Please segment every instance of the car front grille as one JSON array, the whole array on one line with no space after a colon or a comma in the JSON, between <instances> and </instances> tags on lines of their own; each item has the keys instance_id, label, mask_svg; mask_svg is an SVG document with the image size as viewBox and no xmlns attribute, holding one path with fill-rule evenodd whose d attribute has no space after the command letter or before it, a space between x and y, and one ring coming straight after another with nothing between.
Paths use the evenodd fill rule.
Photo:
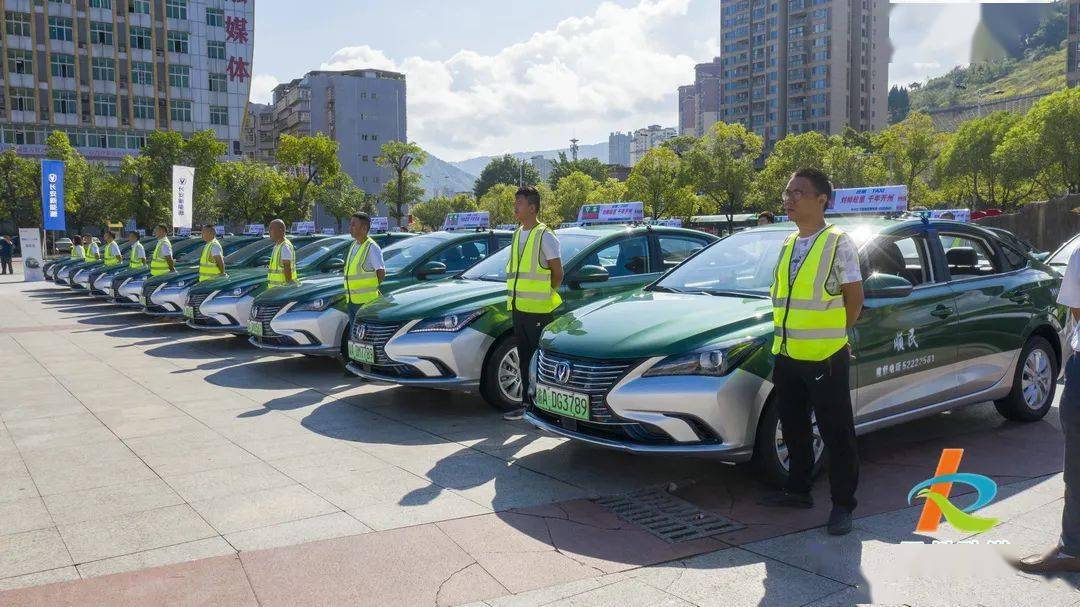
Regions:
<instances>
[{"instance_id":1,"label":"car front grille","mask_svg":"<svg viewBox=\"0 0 1080 607\"><path fill-rule=\"evenodd\" d=\"M206 300L209 295L209 293L188 294L188 301L187 305L191 307L193 311L193 318L197 320L201 319L206 317L200 313L200 305Z\"/></svg>"},{"instance_id":2,"label":"car front grille","mask_svg":"<svg viewBox=\"0 0 1080 607\"><path fill-rule=\"evenodd\" d=\"M141 291L142 295L145 299L146 303L145 309L150 312L163 312L167 310L162 306L151 303L151 295L155 289L152 284L144 284Z\"/></svg>"},{"instance_id":3,"label":"car front grille","mask_svg":"<svg viewBox=\"0 0 1080 607\"><path fill-rule=\"evenodd\" d=\"M397 362L389 358L385 351L385 346L390 339L403 325L402 323L390 323L371 321L365 321L353 324L351 339L356 342L371 345L374 349L374 359L376 367L383 367L398 366ZM362 329L363 337L359 337Z\"/></svg>"},{"instance_id":4,"label":"car front grille","mask_svg":"<svg viewBox=\"0 0 1080 607\"><path fill-rule=\"evenodd\" d=\"M270 322L285 305L266 305L252 306L249 318L252 321L256 321L262 323L263 334L263 338L279 336L271 329ZM263 341L270 343L267 339Z\"/></svg>"},{"instance_id":5,"label":"car front grille","mask_svg":"<svg viewBox=\"0 0 1080 607\"><path fill-rule=\"evenodd\" d=\"M604 400L611 389L637 361L630 360L604 361L574 357L539 350L537 359L538 367L538 379L550 385L589 395L590 401L590 419L599 422L612 420L616 416ZM565 363L569 368L569 375L564 382L558 380L558 368Z\"/></svg>"}]
</instances>

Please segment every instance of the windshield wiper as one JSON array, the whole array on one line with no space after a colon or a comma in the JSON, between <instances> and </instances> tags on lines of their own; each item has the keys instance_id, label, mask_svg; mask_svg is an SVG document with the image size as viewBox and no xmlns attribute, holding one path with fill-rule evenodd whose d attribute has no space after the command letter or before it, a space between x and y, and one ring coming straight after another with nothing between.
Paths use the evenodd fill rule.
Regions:
<instances>
[{"instance_id":1,"label":"windshield wiper","mask_svg":"<svg viewBox=\"0 0 1080 607\"><path fill-rule=\"evenodd\" d=\"M652 291L656 291L670 293L686 293L684 291L670 287L659 285L652 285L648 290Z\"/></svg>"},{"instance_id":2,"label":"windshield wiper","mask_svg":"<svg viewBox=\"0 0 1080 607\"><path fill-rule=\"evenodd\" d=\"M750 291L730 290L703 290L697 292L714 296L731 297L745 297L759 299L769 299L768 295Z\"/></svg>"}]
</instances>

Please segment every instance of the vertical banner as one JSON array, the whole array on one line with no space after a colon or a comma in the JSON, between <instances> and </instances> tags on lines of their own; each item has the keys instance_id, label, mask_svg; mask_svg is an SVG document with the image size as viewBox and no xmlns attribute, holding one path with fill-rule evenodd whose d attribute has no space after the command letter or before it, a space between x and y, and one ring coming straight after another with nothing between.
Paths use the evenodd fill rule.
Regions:
<instances>
[{"instance_id":1,"label":"vertical banner","mask_svg":"<svg viewBox=\"0 0 1080 607\"><path fill-rule=\"evenodd\" d=\"M62 161L43 159L41 163L41 180L43 223L45 230L51 230L66 231L64 203L64 165Z\"/></svg>"},{"instance_id":2,"label":"vertical banner","mask_svg":"<svg viewBox=\"0 0 1080 607\"><path fill-rule=\"evenodd\" d=\"M19 228L19 234L24 273L24 281L39 281L44 279L43 270L42 271L43 258L41 242L41 231L37 228Z\"/></svg>"},{"instance_id":3,"label":"vertical banner","mask_svg":"<svg viewBox=\"0 0 1080 607\"><path fill-rule=\"evenodd\" d=\"M173 206L172 221L173 228L192 228L192 204L195 168L178 165L174 165L172 175L173 196L172 201Z\"/></svg>"}]
</instances>

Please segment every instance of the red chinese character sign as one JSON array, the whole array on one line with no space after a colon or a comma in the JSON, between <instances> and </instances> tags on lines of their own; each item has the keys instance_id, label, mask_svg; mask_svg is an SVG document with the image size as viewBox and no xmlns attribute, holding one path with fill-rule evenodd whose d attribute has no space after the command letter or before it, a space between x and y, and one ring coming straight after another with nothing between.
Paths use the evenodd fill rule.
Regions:
<instances>
[{"instance_id":1,"label":"red chinese character sign","mask_svg":"<svg viewBox=\"0 0 1080 607\"><path fill-rule=\"evenodd\" d=\"M225 23L226 40L229 42L247 43L249 39L248 36L248 19L241 17L226 16Z\"/></svg>"},{"instance_id":2,"label":"red chinese character sign","mask_svg":"<svg viewBox=\"0 0 1080 607\"><path fill-rule=\"evenodd\" d=\"M254 0L224 0L222 4L224 9L223 19L218 26L208 28L208 38L220 46L224 42L224 55L215 55L221 59L211 59L211 71L227 74L227 85L229 113L227 124L215 124L213 128L221 139L236 142L242 138L240 132L244 114L244 107L249 98L251 81L254 73L253 60L254 22Z\"/></svg>"},{"instance_id":3,"label":"red chinese character sign","mask_svg":"<svg viewBox=\"0 0 1080 607\"><path fill-rule=\"evenodd\" d=\"M238 81L242 83L247 81L250 76L250 72L247 64L242 57L230 57L228 65L226 69L230 81Z\"/></svg>"}]
</instances>

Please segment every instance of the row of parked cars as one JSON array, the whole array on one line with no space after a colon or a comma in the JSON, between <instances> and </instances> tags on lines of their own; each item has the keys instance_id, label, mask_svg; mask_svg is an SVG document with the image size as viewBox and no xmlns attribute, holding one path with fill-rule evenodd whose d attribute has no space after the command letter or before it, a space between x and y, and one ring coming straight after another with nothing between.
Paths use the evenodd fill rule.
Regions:
<instances>
[{"instance_id":1,"label":"row of parked cars","mask_svg":"<svg viewBox=\"0 0 1080 607\"><path fill-rule=\"evenodd\" d=\"M786 476L787 455L772 398L772 330L770 286L782 243L794 226L787 223L745 230L719 240L710 234L675 227L615 224L558 229L564 267L563 302L532 360L519 360L506 305L505 271L512 231L488 230L378 235L387 268L381 297L348 318L341 274L351 237L295 237L298 285L267 289L266 270L272 244L262 237L235 236L222 239L228 276L197 283L197 263L202 241L194 237L173 243L178 272L151 278L145 272L63 260L48 267L46 275L60 283L153 315L177 317L194 329L246 335L252 345L270 350L343 358L353 374L373 382L480 393L495 409L512 409L529 390L537 397L525 418L542 430L603 447L642 453L707 455L731 463L755 460L770 481ZM866 295L864 311L852 334L851 388L857 431L863 433L967 404L992 401L1006 419L1024 421L1040 420L1052 405L1063 356L1068 314L1055 300L1065 262L1079 240L1075 238L1052 255L1037 252L1010 233L957 222L914 218L836 217L859 247ZM521 385L519 369L525 363L533 370L531 385ZM820 459L824 447L818 438L815 452Z\"/></svg>"}]
</instances>

